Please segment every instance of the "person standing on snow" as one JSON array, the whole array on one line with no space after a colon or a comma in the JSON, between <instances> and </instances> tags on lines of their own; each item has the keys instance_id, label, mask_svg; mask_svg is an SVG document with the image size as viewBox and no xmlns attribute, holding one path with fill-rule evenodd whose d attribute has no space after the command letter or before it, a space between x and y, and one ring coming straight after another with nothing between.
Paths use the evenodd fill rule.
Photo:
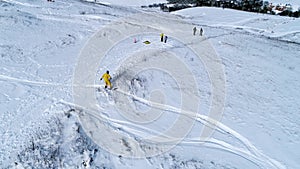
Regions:
<instances>
[{"instance_id":1,"label":"person standing on snow","mask_svg":"<svg viewBox=\"0 0 300 169\"><path fill-rule=\"evenodd\" d=\"M160 34L161 42L163 42L164 38L164 33L162 33Z\"/></svg>"},{"instance_id":2,"label":"person standing on snow","mask_svg":"<svg viewBox=\"0 0 300 169\"><path fill-rule=\"evenodd\" d=\"M106 89L108 85L111 89L112 86L110 81L111 79L111 75L110 77L109 72L107 69L106 73L103 74L100 80L102 80L103 79L105 83L105 87Z\"/></svg>"},{"instance_id":3,"label":"person standing on snow","mask_svg":"<svg viewBox=\"0 0 300 169\"><path fill-rule=\"evenodd\" d=\"M197 28L195 26L193 29L193 35L195 35L197 30Z\"/></svg>"},{"instance_id":4,"label":"person standing on snow","mask_svg":"<svg viewBox=\"0 0 300 169\"><path fill-rule=\"evenodd\" d=\"M165 36L164 41L164 43L166 43L168 38L168 36Z\"/></svg>"},{"instance_id":5,"label":"person standing on snow","mask_svg":"<svg viewBox=\"0 0 300 169\"><path fill-rule=\"evenodd\" d=\"M200 32L200 36L204 35L203 34L203 29L201 27Z\"/></svg>"}]
</instances>

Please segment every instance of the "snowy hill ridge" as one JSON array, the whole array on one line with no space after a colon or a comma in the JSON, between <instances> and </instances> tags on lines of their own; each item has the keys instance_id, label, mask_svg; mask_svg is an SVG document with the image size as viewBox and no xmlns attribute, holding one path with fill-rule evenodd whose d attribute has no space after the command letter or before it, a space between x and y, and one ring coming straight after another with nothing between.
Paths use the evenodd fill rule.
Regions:
<instances>
[{"instance_id":1,"label":"snowy hill ridge","mask_svg":"<svg viewBox=\"0 0 300 169\"><path fill-rule=\"evenodd\" d=\"M0 2L1 39L0 44L0 84L0 120L0 168L186 168L221 168L225 169L244 168L299 168L299 112L299 71L298 66L300 62L299 19L287 18L211 8L198 8L182 10L172 14L162 14L158 11L144 11L137 7L115 6L113 1L104 5L70 0L52 2L25 0L6 0ZM216 68L209 69L209 63L214 63L224 69L226 97L221 121L211 118L209 114L214 95L212 82ZM74 85L83 50L93 38L97 39L91 48L100 51L96 53L89 52L89 56L96 55L95 60L85 60L82 64L92 62L96 65L95 71L88 63L82 77L87 82ZM186 126L192 126L183 138L171 138L180 141L170 148L163 140L174 134L166 132L182 117L182 126L177 127L178 132ZM82 106L81 102L76 102L74 91L76 87L85 93L91 91L96 103L90 106ZM116 91L106 92L99 78L106 69L110 69ZM198 137L205 126L215 126L215 130L209 139L203 140ZM135 150L140 148L144 152L161 152L156 155L142 158L135 158ZM204 29L204 36L192 35L193 26ZM168 43L161 43L158 36L162 32L169 36ZM151 141L152 136L159 136L162 140L161 145ZM118 38L123 38L106 51L101 51ZM124 136L111 141L103 141L108 139L116 133ZM110 148L119 148L120 154L115 154L107 149L106 145ZM89 74L94 74L92 82L87 81ZM126 16L141 16L122 20ZM199 59L196 53L195 47L199 47ZM212 60L205 62L206 56L211 56ZM121 34L125 30L134 34ZM143 44L145 40L151 41L149 45ZM189 100L181 100L181 95ZM83 97L82 102L89 101ZM114 24L118 27L112 30ZM134 37L138 42L133 43ZM191 73L184 73L188 69ZM199 107L192 106L199 103Z\"/></svg>"},{"instance_id":2,"label":"snowy hill ridge","mask_svg":"<svg viewBox=\"0 0 300 169\"><path fill-rule=\"evenodd\" d=\"M234 29L247 32L255 35L262 36L276 40L280 40L299 44L300 23L299 19L291 18L283 18L276 16L265 15L259 14L250 13L228 9L224 10L217 8L213 8L203 7L201 8L196 8L183 10L173 13L180 15L182 15L191 20L196 19L201 21L201 25L205 25L211 27L221 27L227 29ZM227 19L225 19L218 16L223 16Z\"/></svg>"}]
</instances>

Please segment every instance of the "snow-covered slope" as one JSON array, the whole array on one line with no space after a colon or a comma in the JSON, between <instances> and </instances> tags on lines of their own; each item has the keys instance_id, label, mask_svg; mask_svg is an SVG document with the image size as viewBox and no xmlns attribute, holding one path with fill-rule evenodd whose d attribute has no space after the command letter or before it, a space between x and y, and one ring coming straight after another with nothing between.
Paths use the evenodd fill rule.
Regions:
<instances>
[{"instance_id":1,"label":"snow-covered slope","mask_svg":"<svg viewBox=\"0 0 300 169\"><path fill-rule=\"evenodd\" d=\"M206 35L214 45L216 50L222 58L226 70L227 84L227 101L225 109L223 122L243 133L256 145L262 150L277 159L281 159L283 163L287 164L288 168L299 168L299 150L296 145L299 144L299 116L297 112L299 108L298 104L299 100L298 93L300 88L295 84L299 83L297 66L300 58L299 33L300 20L266 15L260 15L249 13L245 13L238 11L207 8L197 8L180 11L176 13L181 15L186 16L195 24L203 25Z\"/></svg>"},{"instance_id":2,"label":"snow-covered slope","mask_svg":"<svg viewBox=\"0 0 300 169\"><path fill-rule=\"evenodd\" d=\"M300 60L299 33L300 19L255 14L212 8L199 8L183 10L171 15L153 11L149 14L132 7L96 4L88 2L68 0L55 2L24 0L6 0L0 2L1 37L0 42L0 81L1 85L0 102L0 164L1 168L194 168L299 168L299 109L299 68ZM215 92L221 88L213 82L217 79L225 82L221 92L226 91L223 115L212 136L205 140L198 138L205 125L211 127L216 123L208 112L214 110ZM113 79L113 84L119 88L114 91L105 91L99 78L106 69L110 69ZM192 35L193 26L204 29L204 36ZM169 36L168 43L159 42L159 35L162 31ZM134 158L139 155L136 150L141 150L148 157ZM184 131L187 136L181 139L176 133ZM82 84L77 83L78 73L81 73ZM95 97L95 102L89 102L88 97ZM147 40L151 41L149 45L142 43ZM225 74L213 74L223 70ZM153 136L161 136L155 142ZM118 20L133 15L130 19ZM122 137L111 137L117 135Z\"/></svg>"},{"instance_id":3,"label":"snow-covered slope","mask_svg":"<svg viewBox=\"0 0 300 169\"><path fill-rule=\"evenodd\" d=\"M115 5L126 6L140 6L138 7L145 5L151 5L155 3L165 3L168 1L164 0L124 0L120 1L114 0L86 0L86 1L99 3Z\"/></svg>"},{"instance_id":4,"label":"snow-covered slope","mask_svg":"<svg viewBox=\"0 0 300 169\"><path fill-rule=\"evenodd\" d=\"M48 119L52 117L54 112L48 112L47 110L56 104L60 100L67 100L71 102L72 98L71 93L71 84L74 67L78 54L88 38L98 29L104 25L120 17L134 13L135 10L119 7L116 9L106 6L96 5L89 3L78 1L58 1L54 3L43 1L18 1L9 0L0 2L1 9L0 12L1 27L0 31L1 37L0 44L1 62L1 78L0 82L2 87L0 88L1 112L0 117L1 121L0 126L1 133L0 164L1 168L4 168L16 161L19 151L30 142L30 139L36 139L30 135L34 130L46 125Z\"/></svg>"},{"instance_id":5,"label":"snow-covered slope","mask_svg":"<svg viewBox=\"0 0 300 169\"><path fill-rule=\"evenodd\" d=\"M217 28L232 29L243 31L258 36L264 36L268 38L283 40L299 43L300 41L300 28L299 19L292 18L286 17L281 17L269 15L264 15L228 9L223 10L219 8L209 8L206 7L202 8L195 8L183 10L174 13L176 14L183 15L192 22L196 21L196 23L213 27Z\"/></svg>"}]
</instances>

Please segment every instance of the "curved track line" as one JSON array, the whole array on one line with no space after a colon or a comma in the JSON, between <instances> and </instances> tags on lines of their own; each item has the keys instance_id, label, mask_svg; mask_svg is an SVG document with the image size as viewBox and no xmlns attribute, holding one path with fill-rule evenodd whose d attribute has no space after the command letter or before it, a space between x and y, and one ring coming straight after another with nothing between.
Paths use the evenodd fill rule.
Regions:
<instances>
[{"instance_id":1,"label":"curved track line","mask_svg":"<svg viewBox=\"0 0 300 169\"><path fill-rule=\"evenodd\" d=\"M218 129L227 133L233 136L243 144L249 151L252 154L258 158L263 160L264 163L268 163L271 166L275 168L281 169L285 169L286 168L282 164L259 151L249 140L237 132L230 128L224 124L209 117L204 115L198 114L197 115L197 119L195 119L205 125L212 125L217 126ZM142 103L151 107L181 114L185 115L189 117L194 117L194 113L192 112L187 111L168 105L158 103L140 98L134 95L118 89L115 91L130 97Z\"/></svg>"}]
</instances>

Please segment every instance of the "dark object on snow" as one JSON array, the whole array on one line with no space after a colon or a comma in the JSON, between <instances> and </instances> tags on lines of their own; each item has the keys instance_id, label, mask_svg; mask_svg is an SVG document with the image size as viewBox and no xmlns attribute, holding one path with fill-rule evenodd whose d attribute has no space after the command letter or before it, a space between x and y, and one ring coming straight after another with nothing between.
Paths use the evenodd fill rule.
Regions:
<instances>
[{"instance_id":1,"label":"dark object on snow","mask_svg":"<svg viewBox=\"0 0 300 169\"><path fill-rule=\"evenodd\" d=\"M203 29L201 27L200 32L200 36L204 35L203 34Z\"/></svg>"},{"instance_id":2,"label":"dark object on snow","mask_svg":"<svg viewBox=\"0 0 300 169\"><path fill-rule=\"evenodd\" d=\"M193 29L193 35L195 35L197 30L197 28L195 26Z\"/></svg>"},{"instance_id":3,"label":"dark object on snow","mask_svg":"<svg viewBox=\"0 0 300 169\"><path fill-rule=\"evenodd\" d=\"M168 36L165 36L164 41L164 43L166 43L168 38Z\"/></svg>"},{"instance_id":4,"label":"dark object on snow","mask_svg":"<svg viewBox=\"0 0 300 169\"><path fill-rule=\"evenodd\" d=\"M142 43L148 44L152 43L151 42L147 40Z\"/></svg>"}]
</instances>

